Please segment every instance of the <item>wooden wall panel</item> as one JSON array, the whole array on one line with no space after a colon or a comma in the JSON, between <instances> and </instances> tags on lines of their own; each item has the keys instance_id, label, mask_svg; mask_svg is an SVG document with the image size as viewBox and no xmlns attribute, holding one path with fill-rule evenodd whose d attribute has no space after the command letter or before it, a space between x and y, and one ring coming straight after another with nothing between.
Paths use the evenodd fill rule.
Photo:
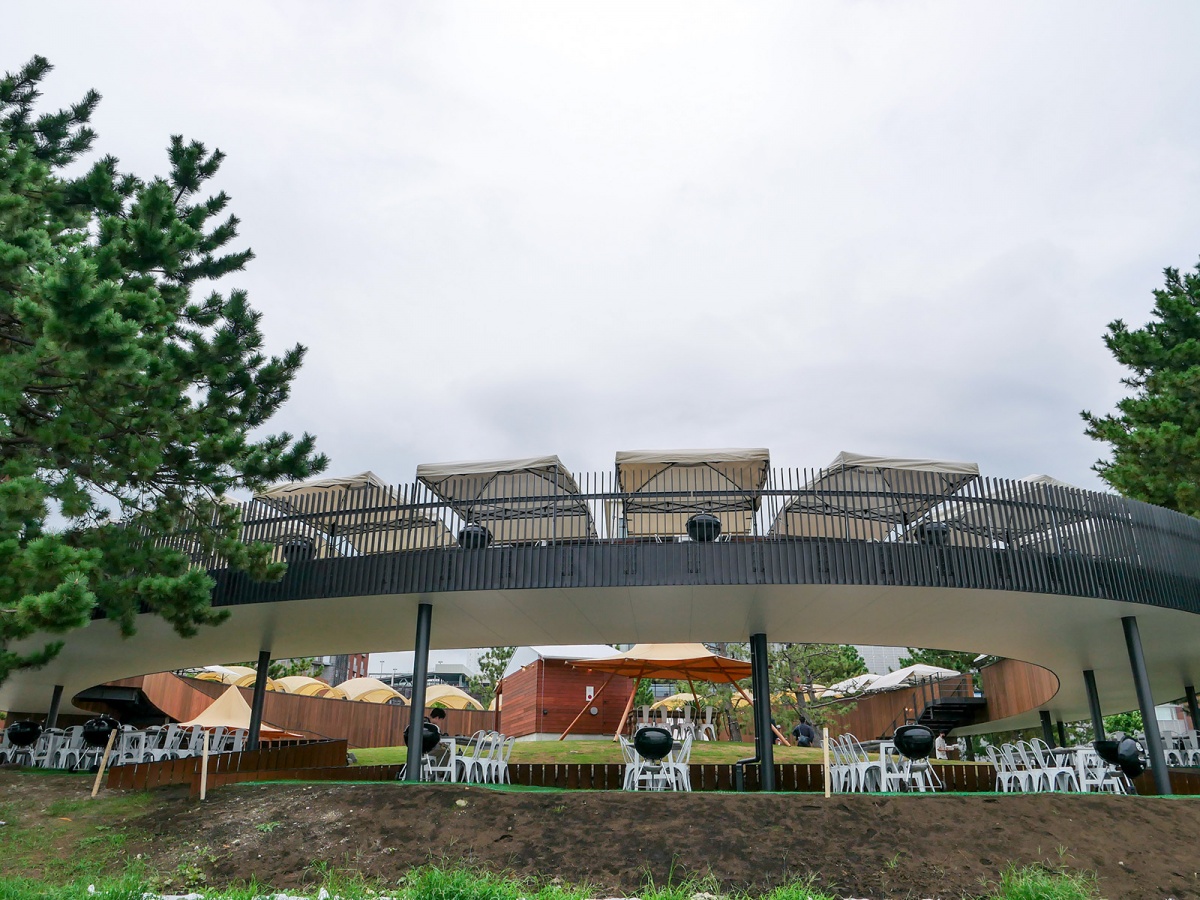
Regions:
<instances>
[{"instance_id":1,"label":"wooden wall panel","mask_svg":"<svg viewBox=\"0 0 1200 900\"><path fill-rule=\"evenodd\" d=\"M536 719L541 716L538 705L538 691L541 681L541 669L543 661L539 659L503 679L502 706L501 719L505 734L519 736L529 735L535 731Z\"/></svg>"},{"instance_id":2,"label":"wooden wall panel","mask_svg":"<svg viewBox=\"0 0 1200 900\"><path fill-rule=\"evenodd\" d=\"M934 685L932 693L927 686L924 696L918 688L887 691L876 694L867 694L859 698L854 709L843 715L832 719L829 726L831 735L852 734L862 740L873 740L891 732L893 724L903 724L905 716L915 717L923 707L924 699L932 695L951 694L956 690L963 690L970 676L962 676L957 678L948 678Z\"/></svg>"},{"instance_id":3,"label":"wooden wall panel","mask_svg":"<svg viewBox=\"0 0 1200 900\"><path fill-rule=\"evenodd\" d=\"M395 746L403 743L403 733L409 721L408 707L404 707L268 692L264 701L264 720L281 728L313 737L347 740L351 748ZM159 673L121 681L122 686L140 686L151 703L175 721L186 721L196 717L217 697L227 689L227 685L177 676L172 673ZM495 727L496 713L471 710L446 710L447 717L445 731L452 734L471 734L478 730L491 730ZM247 704L252 702L253 688L239 688Z\"/></svg>"},{"instance_id":4,"label":"wooden wall panel","mask_svg":"<svg viewBox=\"0 0 1200 900\"><path fill-rule=\"evenodd\" d=\"M994 720L1016 715L1041 706L1053 698L1059 688L1059 681L1052 671L1033 664L1012 659L1004 659L981 669L983 692L988 701L988 720Z\"/></svg>"},{"instance_id":5,"label":"wooden wall panel","mask_svg":"<svg viewBox=\"0 0 1200 900\"><path fill-rule=\"evenodd\" d=\"M542 676L540 709L536 710L538 723L536 729L539 733L562 733L586 704L586 687L591 686L598 692L609 678L608 674L576 668L561 660L542 660ZM585 713L574 728L572 733L587 734L614 734L622 724L621 716L634 689L634 681L624 676L615 676L591 704L599 710L596 716Z\"/></svg>"}]
</instances>

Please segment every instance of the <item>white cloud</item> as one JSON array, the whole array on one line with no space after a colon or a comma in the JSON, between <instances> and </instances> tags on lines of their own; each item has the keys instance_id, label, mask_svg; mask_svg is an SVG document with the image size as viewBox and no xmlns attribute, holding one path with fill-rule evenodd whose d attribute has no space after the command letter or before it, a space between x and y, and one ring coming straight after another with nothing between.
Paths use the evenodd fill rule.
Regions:
<instances>
[{"instance_id":1,"label":"white cloud","mask_svg":"<svg viewBox=\"0 0 1200 900\"><path fill-rule=\"evenodd\" d=\"M1141 8L1096 3L858 3L797 7L790 4L420 5L210 4L205 7L40 4L7 11L0 64L11 70L37 51L54 61L47 102L67 102L92 85L101 90L100 145L140 172L161 171L168 134L180 131L229 152L222 179L258 258L238 280L262 311L272 347L303 340L311 355L277 427L316 432L339 473L373 469L392 481L409 479L417 462L556 451L575 468L609 468L614 450L645 446L769 445L778 464L819 467L841 449L976 459L990 475L1017 476L1040 470L1095 488L1088 466L1103 450L1082 436L1079 409L1106 410L1120 394L1119 373L1100 341L1107 321L1144 321L1163 265L1191 266L1200 251L1200 128L1191 112L1200 63L1193 47L1200 11L1188 2Z\"/></svg>"}]
</instances>

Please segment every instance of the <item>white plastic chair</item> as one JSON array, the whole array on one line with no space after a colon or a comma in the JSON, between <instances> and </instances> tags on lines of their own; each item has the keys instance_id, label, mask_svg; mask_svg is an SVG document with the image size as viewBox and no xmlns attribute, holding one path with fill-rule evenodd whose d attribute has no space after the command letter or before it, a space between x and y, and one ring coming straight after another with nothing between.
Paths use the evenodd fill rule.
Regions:
<instances>
[{"instance_id":1,"label":"white plastic chair","mask_svg":"<svg viewBox=\"0 0 1200 900\"><path fill-rule=\"evenodd\" d=\"M1124 775L1117 769L1108 765L1091 747L1080 751L1083 755L1081 768L1083 776L1081 787L1083 791L1092 792L1123 794L1127 792Z\"/></svg>"},{"instance_id":2,"label":"white plastic chair","mask_svg":"<svg viewBox=\"0 0 1200 900\"><path fill-rule=\"evenodd\" d=\"M78 766L78 762L85 748L82 735L83 727L79 725L69 727L56 753L53 767L61 769L73 769Z\"/></svg>"},{"instance_id":3,"label":"white plastic chair","mask_svg":"<svg viewBox=\"0 0 1200 900\"><path fill-rule=\"evenodd\" d=\"M1057 760L1048 744L1043 739L1036 739L1031 742L1031 748L1040 768L1044 773L1048 785L1048 789L1052 791L1073 791L1077 792L1081 790L1077 774L1073 766L1064 766Z\"/></svg>"},{"instance_id":4,"label":"white plastic chair","mask_svg":"<svg viewBox=\"0 0 1200 900\"><path fill-rule=\"evenodd\" d=\"M503 739L501 750L496 765L493 782L497 784L504 784L511 783L509 769L509 761L516 738L514 735Z\"/></svg>"},{"instance_id":5,"label":"white plastic chair","mask_svg":"<svg viewBox=\"0 0 1200 900\"><path fill-rule=\"evenodd\" d=\"M488 744L488 738L486 732L480 731L473 735L463 753L456 756L456 780L463 782L481 782L484 776L481 756Z\"/></svg>"},{"instance_id":6,"label":"white plastic chair","mask_svg":"<svg viewBox=\"0 0 1200 900\"><path fill-rule=\"evenodd\" d=\"M996 772L995 790L999 792L1010 792L1020 789L1017 773L1011 769L1005 759L995 746L989 745L985 748L985 752Z\"/></svg>"},{"instance_id":7,"label":"white plastic chair","mask_svg":"<svg viewBox=\"0 0 1200 900\"><path fill-rule=\"evenodd\" d=\"M65 741L65 731L57 728L49 728L43 730L33 748L29 765L37 767L51 768L55 761L58 749Z\"/></svg>"},{"instance_id":8,"label":"white plastic chair","mask_svg":"<svg viewBox=\"0 0 1200 900\"><path fill-rule=\"evenodd\" d=\"M843 745L848 753L852 783L851 791L870 792L886 789L886 775L883 763L877 760L873 760L853 734L846 734L842 736Z\"/></svg>"},{"instance_id":9,"label":"white plastic chair","mask_svg":"<svg viewBox=\"0 0 1200 900\"><path fill-rule=\"evenodd\" d=\"M669 780L672 790L691 791L690 778L690 754L694 736L690 731L682 741L664 761L662 767L665 773L669 770Z\"/></svg>"},{"instance_id":10,"label":"white plastic chair","mask_svg":"<svg viewBox=\"0 0 1200 900\"><path fill-rule=\"evenodd\" d=\"M717 741L717 736L714 718L715 712L713 706L705 706L702 711L703 715L702 719L698 720L697 734L700 740L705 741Z\"/></svg>"},{"instance_id":11,"label":"white plastic chair","mask_svg":"<svg viewBox=\"0 0 1200 900\"><path fill-rule=\"evenodd\" d=\"M425 754L422 758L423 772L429 775L429 780L437 782L455 782L457 775L457 743L453 737L444 737L430 754Z\"/></svg>"},{"instance_id":12,"label":"white plastic chair","mask_svg":"<svg viewBox=\"0 0 1200 900\"><path fill-rule=\"evenodd\" d=\"M1024 770L1027 774L1028 784L1027 790L1031 792L1044 792L1052 790L1053 784L1050 773L1041 766L1038 758L1029 742L1025 741L1018 741L1013 745L1016 754L1019 758Z\"/></svg>"}]
</instances>

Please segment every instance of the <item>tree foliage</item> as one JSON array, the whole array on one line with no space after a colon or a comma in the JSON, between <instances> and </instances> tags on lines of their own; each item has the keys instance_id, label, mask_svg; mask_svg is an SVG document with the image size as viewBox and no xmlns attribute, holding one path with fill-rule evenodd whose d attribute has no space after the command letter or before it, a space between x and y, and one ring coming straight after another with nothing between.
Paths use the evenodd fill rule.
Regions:
<instances>
[{"instance_id":1,"label":"tree foliage","mask_svg":"<svg viewBox=\"0 0 1200 900\"><path fill-rule=\"evenodd\" d=\"M1132 371L1122 382L1134 392L1118 402L1116 413L1100 417L1083 411L1088 436L1111 445L1111 459L1097 461L1093 469L1120 494L1196 516L1200 515L1200 265L1195 271L1182 274L1174 268L1165 269L1165 287L1154 291L1155 302L1150 323L1133 331L1120 318L1109 325L1104 341L1118 362Z\"/></svg>"},{"instance_id":2,"label":"tree foliage","mask_svg":"<svg viewBox=\"0 0 1200 900\"><path fill-rule=\"evenodd\" d=\"M491 702L495 694L496 688L514 653L517 648L510 646L488 648L477 660L481 675L469 679L468 686L469 692L480 700L486 708Z\"/></svg>"},{"instance_id":3,"label":"tree foliage","mask_svg":"<svg viewBox=\"0 0 1200 900\"><path fill-rule=\"evenodd\" d=\"M211 579L191 561L212 552L257 578L278 578L283 566L269 561L269 547L241 544L235 510L221 501L231 489L259 489L278 479L305 477L325 467L311 436L252 436L285 401L305 351L298 345L277 358L264 354L260 318L243 291L217 292L210 283L241 270L253 256L248 249L227 249L237 236L238 219L227 213L229 197L205 187L221 166L223 153L175 135L169 143L166 175L145 179L123 171L111 155L83 164L96 136L88 124L101 98L93 91L66 110L38 114L39 85L51 66L37 56L17 73L0 78L0 683L16 669L44 664L60 650L62 641L30 639L82 627L99 610L131 635L139 611L160 614L184 637L223 619L210 605ZM153 539L187 524L195 526L183 548L173 549Z\"/></svg>"},{"instance_id":4,"label":"tree foliage","mask_svg":"<svg viewBox=\"0 0 1200 900\"><path fill-rule=\"evenodd\" d=\"M818 686L825 688L867 671L865 663L857 649L851 645L813 643L809 644L774 644L768 646L768 656L773 708L783 714L778 720L789 727L802 714L817 725L825 722L828 716L840 714L853 708L853 701L846 701L839 698L820 698Z\"/></svg>"}]
</instances>

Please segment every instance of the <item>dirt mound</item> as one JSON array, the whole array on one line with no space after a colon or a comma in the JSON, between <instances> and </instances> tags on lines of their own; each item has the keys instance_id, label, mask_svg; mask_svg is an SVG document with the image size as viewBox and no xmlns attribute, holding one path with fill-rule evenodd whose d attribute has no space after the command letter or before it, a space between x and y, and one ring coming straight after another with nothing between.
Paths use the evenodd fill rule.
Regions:
<instances>
[{"instance_id":1,"label":"dirt mound","mask_svg":"<svg viewBox=\"0 0 1200 900\"><path fill-rule=\"evenodd\" d=\"M376 784L242 785L215 791L203 804L188 800L183 790L160 791L152 807L126 820L147 862L163 873L190 866L204 871L211 885L255 878L283 888L317 881L321 869L352 870L369 877L396 879L411 867L430 862L467 863L516 874L591 883L601 892L633 893L651 877L657 883L710 874L725 888L764 888L798 876L814 875L819 883L851 897L957 897L976 894L1008 864L1040 863L1099 873L1103 895L1114 898L1200 898L1200 800L1068 795L901 796L778 794L627 794L619 792L501 792L476 787ZM12 778L0 772L0 793L25 790L80 792L79 779Z\"/></svg>"}]
</instances>

